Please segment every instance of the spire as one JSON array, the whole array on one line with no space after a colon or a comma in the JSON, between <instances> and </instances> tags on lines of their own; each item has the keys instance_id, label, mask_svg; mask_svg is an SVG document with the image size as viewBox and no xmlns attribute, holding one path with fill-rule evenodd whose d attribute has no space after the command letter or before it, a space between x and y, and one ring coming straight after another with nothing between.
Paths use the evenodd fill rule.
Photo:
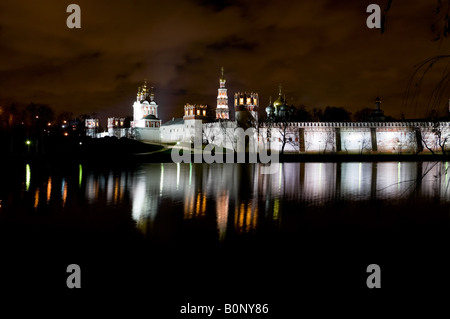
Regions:
<instances>
[{"instance_id":1,"label":"spire","mask_svg":"<svg viewBox=\"0 0 450 319\"><path fill-rule=\"evenodd\" d=\"M380 110L381 100L381 99L377 96L375 100L376 109L379 110Z\"/></svg>"},{"instance_id":2,"label":"spire","mask_svg":"<svg viewBox=\"0 0 450 319\"><path fill-rule=\"evenodd\" d=\"M282 86L280 82L279 87L279 95L281 98L282 94Z\"/></svg>"},{"instance_id":3,"label":"spire","mask_svg":"<svg viewBox=\"0 0 450 319\"><path fill-rule=\"evenodd\" d=\"M220 81L225 81L224 74L224 68L222 65L221 70L221 76Z\"/></svg>"}]
</instances>

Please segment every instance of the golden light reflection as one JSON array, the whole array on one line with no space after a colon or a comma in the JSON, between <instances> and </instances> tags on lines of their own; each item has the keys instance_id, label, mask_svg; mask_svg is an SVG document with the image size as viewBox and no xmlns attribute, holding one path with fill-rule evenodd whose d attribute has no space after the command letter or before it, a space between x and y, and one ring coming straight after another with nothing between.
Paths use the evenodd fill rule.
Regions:
<instances>
[{"instance_id":1,"label":"golden light reflection","mask_svg":"<svg viewBox=\"0 0 450 319\"><path fill-rule=\"evenodd\" d=\"M196 205L196 214L200 213L199 212L200 202L201 198L201 194L199 193L197 194Z\"/></svg>"},{"instance_id":2,"label":"golden light reflection","mask_svg":"<svg viewBox=\"0 0 450 319\"><path fill-rule=\"evenodd\" d=\"M228 218L229 200L229 192L228 190L224 190L219 194L218 194L216 203L217 221L217 225L219 233L219 240L222 241L225 239Z\"/></svg>"},{"instance_id":3,"label":"golden light reflection","mask_svg":"<svg viewBox=\"0 0 450 319\"><path fill-rule=\"evenodd\" d=\"M241 203L235 210L234 225L236 232L241 233L248 233L256 229L257 217L258 207L250 200L246 203Z\"/></svg>"},{"instance_id":4,"label":"golden light reflection","mask_svg":"<svg viewBox=\"0 0 450 319\"><path fill-rule=\"evenodd\" d=\"M194 195L193 193L191 194L186 193L185 195L184 206L184 219L189 219L193 217L193 207Z\"/></svg>"},{"instance_id":5,"label":"golden light reflection","mask_svg":"<svg viewBox=\"0 0 450 319\"><path fill-rule=\"evenodd\" d=\"M201 215L204 215L206 212L206 194L204 194L203 197L202 202Z\"/></svg>"},{"instance_id":6,"label":"golden light reflection","mask_svg":"<svg viewBox=\"0 0 450 319\"><path fill-rule=\"evenodd\" d=\"M35 197L34 206L35 210L38 206L39 204L39 188L37 188L35 192Z\"/></svg>"},{"instance_id":7,"label":"golden light reflection","mask_svg":"<svg viewBox=\"0 0 450 319\"><path fill-rule=\"evenodd\" d=\"M47 204L48 204L51 198L52 183L52 179L50 175L48 180L47 187Z\"/></svg>"},{"instance_id":8,"label":"golden light reflection","mask_svg":"<svg viewBox=\"0 0 450 319\"><path fill-rule=\"evenodd\" d=\"M279 197L275 198L274 202L273 217L274 220L278 220L279 216L279 198L277 198Z\"/></svg>"},{"instance_id":9,"label":"golden light reflection","mask_svg":"<svg viewBox=\"0 0 450 319\"><path fill-rule=\"evenodd\" d=\"M185 219L189 219L197 217L201 217L205 216L206 212L206 204L207 198L206 194L201 193L197 193L197 195L193 194L188 195L188 194L185 195L184 208L184 217Z\"/></svg>"},{"instance_id":10,"label":"golden light reflection","mask_svg":"<svg viewBox=\"0 0 450 319\"><path fill-rule=\"evenodd\" d=\"M64 207L66 203L67 197L67 184L64 178L62 181L62 206Z\"/></svg>"},{"instance_id":11,"label":"golden light reflection","mask_svg":"<svg viewBox=\"0 0 450 319\"><path fill-rule=\"evenodd\" d=\"M120 187L119 182L119 178L117 175L114 179L114 188L113 203L116 204L117 204L119 197Z\"/></svg>"}]
</instances>

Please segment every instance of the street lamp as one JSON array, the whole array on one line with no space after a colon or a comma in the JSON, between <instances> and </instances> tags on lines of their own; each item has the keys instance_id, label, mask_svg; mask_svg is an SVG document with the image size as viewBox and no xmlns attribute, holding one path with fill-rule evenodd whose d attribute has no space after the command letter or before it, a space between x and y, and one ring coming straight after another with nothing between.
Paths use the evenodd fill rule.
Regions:
<instances>
[{"instance_id":1,"label":"street lamp","mask_svg":"<svg viewBox=\"0 0 450 319\"><path fill-rule=\"evenodd\" d=\"M26 140L25 144L26 144L28 149L28 153L30 153L30 147L31 141L30 140Z\"/></svg>"}]
</instances>

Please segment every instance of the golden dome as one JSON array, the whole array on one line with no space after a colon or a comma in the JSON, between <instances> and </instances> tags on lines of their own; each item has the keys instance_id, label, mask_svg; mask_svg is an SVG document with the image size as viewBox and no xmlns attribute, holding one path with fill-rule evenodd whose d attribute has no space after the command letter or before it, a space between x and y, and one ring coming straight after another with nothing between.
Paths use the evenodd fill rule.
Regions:
<instances>
[{"instance_id":1,"label":"golden dome","mask_svg":"<svg viewBox=\"0 0 450 319\"><path fill-rule=\"evenodd\" d=\"M282 96L280 95L277 100L276 99L273 103L273 106L277 109L283 105L284 104L284 100Z\"/></svg>"},{"instance_id":2,"label":"golden dome","mask_svg":"<svg viewBox=\"0 0 450 319\"><path fill-rule=\"evenodd\" d=\"M273 102L273 106L274 106L277 111L285 102L284 98L282 96L282 87L280 83L279 88L279 95L278 99Z\"/></svg>"}]
</instances>

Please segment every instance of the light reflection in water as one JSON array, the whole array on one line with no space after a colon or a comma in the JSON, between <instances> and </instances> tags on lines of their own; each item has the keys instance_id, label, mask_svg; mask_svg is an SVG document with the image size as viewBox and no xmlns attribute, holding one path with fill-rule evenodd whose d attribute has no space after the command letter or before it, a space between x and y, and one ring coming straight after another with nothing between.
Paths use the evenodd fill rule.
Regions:
<instances>
[{"instance_id":1,"label":"light reflection in water","mask_svg":"<svg viewBox=\"0 0 450 319\"><path fill-rule=\"evenodd\" d=\"M62 201L62 206L64 207L66 203L67 197L67 184L65 179L63 177L62 184L62 197L61 195Z\"/></svg>"},{"instance_id":2,"label":"light reflection in water","mask_svg":"<svg viewBox=\"0 0 450 319\"><path fill-rule=\"evenodd\" d=\"M36 209L38 207L39 203L39 189L38 187L35 191L34 207Z\"/></svg>"},{"instance_id":3,"label":"light reflection in water","mask_svg":"<svg viewBox=\"0 0 450 319\"><path fill-rule=\"evenodd\" d=\"M28 164L26 164L26 180L25 178L26 191L28 191L30 187L31 176L31 172L30 165Z\"/></svg>"},{"instance_id":4,"label":"light reflection in water","mask_svg":"<svg viewBox=\"0 0 450 319\"><path fill-rule=\"evenodd\" d=\"M258 209L254 202L250 201L246 202L241 202L240 206L236 206L235 211L234 226L235 230L239 233L247 233L251 232L256 229L257 217Z\"/></svg>"},{"instance_id":5,"label":"light reflection in water","mask_svg":"<svg viewBox=\"0 0 450 319\"><path fill-rule=\"evenodd\" d=\"M223 190L223 191L217 194L216 208L217 220L217 225L219 233L219 240L222 241L225 239L228 218L229 208L229 191L227 190Z\"/></svg>"},{"instance_id":6,"label":"light reflection in water","mask_svg":"<svg viewBox=\"0 0 450 319\"><path fill-rule=\"evenodd\" d=\"M160 196L162 196L164 181L164 165L165 164L161 163L161 168L160 183Z\"/></svg>"},{"instance_id":7,"label":"light reflection in water","mask_svg":"<svg viewBox=\"0 0 450 319\"><path fill-rule=\"evenodd\" d=\"M82 183L82 179L83 175L82 166L83 165L79 164L79 187L81 187Z\"/></svg>"},{"instance_id":8,"label":"light reflection in water","mask_svg":"<svg viewBox=\"0 0 450 319\"><path fill-rule=\"evenodd\" d=\"M278 173L271 175L258 174L259 168L257 164L177 164L173 163L157 164L143 164L134 171L128 171L97 173L87 170L83 173L83 168L80 164L73 180L82 190L82 200L90 205L122 205L131 212L131 216L136 222L138 228L145 232L151 232L157 214L179 213L181 218L201 221L213 213L217 227L218 239L224 240L230 228L239 233L255 232L264 218L277 223L283 220L283 209L287 203L300 204L306 206L323 206L342 201L377 201L400 202L407 199L413 194L423 199L439 200L444 203L450 203L448 162L382 162L378 163L364 162L362 163L286 163L280 164ZM42 180L42 185L31 184L31 166L26 164L25 191L32 191L32 207L37 208L43 205L52 205L58 192L52 192L52 188L61 185L60 199L63 207L69 205L68 197L73 196L72 180L68 177L49 176ZM40 190L44 198L40 201Z\"/></svg>"},{"instance_id":9,"label":"light reflection in water","mask_svg":"<svg viewBox=\"0 0 450 319\"><path fill-rule=\"evenodd\" d=\"M50 175L47 183L47 204L49 203L51 198L52 184L52 179Z\"/></svg>"}]
</instances>

